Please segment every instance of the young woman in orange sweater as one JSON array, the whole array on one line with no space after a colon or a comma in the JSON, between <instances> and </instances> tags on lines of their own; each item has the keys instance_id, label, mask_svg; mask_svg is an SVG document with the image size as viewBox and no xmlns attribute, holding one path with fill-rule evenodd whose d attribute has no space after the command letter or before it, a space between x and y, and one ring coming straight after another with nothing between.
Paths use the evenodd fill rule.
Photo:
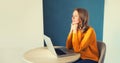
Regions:
<instances>
[{"instance_id":1,"label":"young woman in orange sweater","mask_svg":"<svg viewBox=\"0 0 120 63\"><path fill-rule=\"evenodd\" d=\"M82 8L76 8L73 12L72 19L71 28L66 41L66 48L69 49L73 48L74 52L76 52L80 53L80 59L79 59L76 61L72 63L97 63L99 58L99 54L97 46L97 43L96 34L94 30L91 26L88 25L88 18L89 18L87 10Z\"/></svg>"}]
</instances>

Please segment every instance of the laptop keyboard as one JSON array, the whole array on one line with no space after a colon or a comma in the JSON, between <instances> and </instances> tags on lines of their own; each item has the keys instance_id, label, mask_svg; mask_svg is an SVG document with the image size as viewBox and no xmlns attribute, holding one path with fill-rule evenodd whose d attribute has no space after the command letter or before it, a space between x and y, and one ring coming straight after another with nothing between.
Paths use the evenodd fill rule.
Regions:
<instances>
[{"instance_id":1,"label":"laptop keyboard","mask_svg":"<svg viewBox=\"0 0 120 63\"><path fill-rule=\"evenodd\" d=\"M62 55L67 54L61 50L62 49L56 48L55 49L55 50L57 54L58 55Z\"/></svg>"}]
</instances>

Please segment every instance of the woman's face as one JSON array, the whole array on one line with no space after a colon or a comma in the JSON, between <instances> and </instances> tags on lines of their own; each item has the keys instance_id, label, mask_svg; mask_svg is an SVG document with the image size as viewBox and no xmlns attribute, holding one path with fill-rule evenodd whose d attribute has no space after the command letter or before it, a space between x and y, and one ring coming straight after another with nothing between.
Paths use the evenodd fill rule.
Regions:
<instances>
[{"instance_id":1,"label":"woman's face","mask_svg":"<svg viewBox=\"0 0 120 63\"><path fill-rule=\"evenodd\" d=\"M75 24L81 23L78 11L76 9L73 13L72 18L72 23Z\"/></svg>"}]
</instances>

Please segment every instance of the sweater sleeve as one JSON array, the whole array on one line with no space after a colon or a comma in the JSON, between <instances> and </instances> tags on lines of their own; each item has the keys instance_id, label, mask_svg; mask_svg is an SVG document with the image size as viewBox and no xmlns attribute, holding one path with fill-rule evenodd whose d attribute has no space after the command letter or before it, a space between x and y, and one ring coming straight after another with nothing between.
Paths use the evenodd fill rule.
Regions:
<instances>
[{"instance_id":1,"label":"sweater sleeve","mask_svg":"<svg viewBox=\"0 0 120 63\"><path fill-rule=\"evenodd\" d=\"M68 49L72 48L72 33L71 31L68 35L66 42L66 48Z\"/></svg>"},{"instance_id":2,"label":"sweater sleeve","mask_svg":"<svg viewBox=\"0 0 120 63\"><path fill-rule=\"evenodd\" d=\"M94 38L93 35L93 29L91 27L89 30L88 28L88 32L87 30L84 36L80 42L79 43L78 38L77 33L73 33L73 39L72 40L73 48L75 52L79 52L83 50L87 47L88 47L88 46L90 43L90 41L91 43ZM82 38L80 37L79 37L80 40Z\"/></svg>"},{"instance_id":3,"label":"sweater sleeve","mask_svg":"<svg viewBox=\"0 0 120 63\"><path fill-rule=\"evenodd\" d=\"M81 37L78 37L78 33L76 32L77 33L73 33L72 42L74 51L77 52L81 51L80 50L80 41L77 39L81 39ZM81 35L80 33L79 36Z\"/></svg>"},{"instance_id":4,"label":"sweater sleeve","mask_svg":"<svg viewBox=\"0 0 120 63\"><path fill-rule=\"evenodd\" d=\"M93 42L94 39L96 39L96 36L94 31L91 27L86 33L84 37L81 42L80 47L80 51L81 51L87 48L91 42Z\"/></svg>"}]
</instances>

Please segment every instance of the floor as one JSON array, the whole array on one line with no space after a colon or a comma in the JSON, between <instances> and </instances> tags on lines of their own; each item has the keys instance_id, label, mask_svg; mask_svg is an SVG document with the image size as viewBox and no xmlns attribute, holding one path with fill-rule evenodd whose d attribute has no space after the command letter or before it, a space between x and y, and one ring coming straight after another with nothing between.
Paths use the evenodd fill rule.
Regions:
<instances>
[{"instance_id":1,"label":"floor","mask_svg":"<svg viewBox=\"0 0 120 63\"><path fill-rule=\"evenodd\" d=\"M23 59L23 54L28 50L22 47L12 47L10 48L6 47L8 48L3 47L1 48L0 49L0 63L26 63Z\"/></svg>"}]
</instances>

